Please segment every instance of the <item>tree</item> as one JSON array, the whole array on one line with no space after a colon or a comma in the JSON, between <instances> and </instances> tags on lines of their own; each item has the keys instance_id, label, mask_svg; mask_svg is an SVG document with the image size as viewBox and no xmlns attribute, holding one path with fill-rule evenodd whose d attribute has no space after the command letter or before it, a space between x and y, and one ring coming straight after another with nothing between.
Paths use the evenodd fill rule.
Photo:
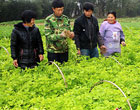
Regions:
<instances>
[{"instance_id":1,"label":"tree","mask_svg":"<svg viewBox=\"0 0 140 110\"><path fill-rule=\"evenodd\" d=\"M94 12L95 16L100 17L105 17L108 11L113 10L117 12L117 17L124 17L129 16L127 17L132 17L140 15L140 0L63 0L65 5L64 14L65 14L70 17L76 17L82 14L83 10L82 8L84 2L90 2L94 4ZM34 11L37 13L37 17L40 18L44 18L52 13L52 9L51 4L53 0L0 0L0 22L4 21L15 20L21 19L21 13L25 10L29 10L29 9Z\"/></svg>"}]
</instances>

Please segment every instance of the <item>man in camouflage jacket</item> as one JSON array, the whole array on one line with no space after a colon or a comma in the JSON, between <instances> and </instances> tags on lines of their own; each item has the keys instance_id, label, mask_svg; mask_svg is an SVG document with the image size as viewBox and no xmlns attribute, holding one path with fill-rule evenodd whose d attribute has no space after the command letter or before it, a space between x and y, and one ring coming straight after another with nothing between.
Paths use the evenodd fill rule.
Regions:
<instances>
[{"instance_id":1,"label":"man in camouflage jacket","mask_svg":"<svg viewBox=\"0 0 140 110\"><path fill-rule=\"evenodd\" d=\"M70 22L67 16L63 15L64 5L64 3L60 0L54 0L52 3L52 8L54 13L47 17L45 21L45 33L47 44L48 60L49 61L55 61L53 60L60 62L60 63L67 62L68 60L68 48L67 37L72 38L74 37L74 33L69 31L71 30L70 27Z\"/></svg>"}]
</instances>

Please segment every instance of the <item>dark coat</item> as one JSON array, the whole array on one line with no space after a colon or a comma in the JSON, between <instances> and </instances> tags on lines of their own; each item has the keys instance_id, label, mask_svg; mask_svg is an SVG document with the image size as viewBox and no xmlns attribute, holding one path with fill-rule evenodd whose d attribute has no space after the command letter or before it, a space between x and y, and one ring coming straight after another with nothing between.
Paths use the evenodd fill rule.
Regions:
<instances>
[{"instance_id":1,"label":"dark coat","mask_svg":"<svg viewBox=\"0 0 140 110\"><path fill-rule=\"evenodd\" d=\"M11 36L11 55L14 61L16 58L18 61L18 63L19 67L23 68L28 67L33 67L37 65L37 62L39 62L39 56L37 55L41 54L45 54L44 53L43 45L40 33L38 28L34 26L27 29L23 26L23 23L21 23L14 25L15 28L13 30Z\"/></svg>"},{"instance_id":2,"label":"dark coat","mask_svg":"<svg viewBox=\"0 0 140 110\"><path fill-rule=\"evenodd\" d=\"M92 49L96 47L97 47L97 42L99 46L103 45L103 42L99 32L98 22L96 18L92 16L91 19L93 27L92 30L92 35L90 39L89 34L89 29L87 19L87 18L84 14L82 15L78 18L75 20L74 27L75 38L74 38L77 48L84 49Z\"/></svg>"}]
</instances>

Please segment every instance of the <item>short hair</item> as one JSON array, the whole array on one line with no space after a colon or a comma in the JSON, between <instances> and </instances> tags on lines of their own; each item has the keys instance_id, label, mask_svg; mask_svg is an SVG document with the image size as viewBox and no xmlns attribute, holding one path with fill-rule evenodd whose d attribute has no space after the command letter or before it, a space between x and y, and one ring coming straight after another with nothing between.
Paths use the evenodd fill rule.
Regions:
<instances>
[{"instance_id":1,"label":"short hair","mask_svg":"<svg viewBox=\"0 0 140 110\"><path fill-rule=\"evenodd\" d=\"M64 4L62 0L54 0L52 3L52 7L55 8L59 8L64 7Z\"/></svg>"},{"instance_id":2,"label":"short hair","mask_svg":"<svg viewBox=\"0 0 140 110\"><path fill-rule=\"evenodd\" d=\"M32 18L36 18L36 13L34 11L30 10L26 10L22 13L21 18L24 23L30 23Z\"/></svg>"},{"instance_id":3,"label":"short hair","mask_svg":"<svg viewBox=\"0 0 140 110\"><path fill-rule=\"evenodd\" d=\"M87 10L86 11L90 10L94 11L94 7L92 3L88 2L85 2L83 5L83 10Z\"/></svg>"},{"instance_id":4,"label":"short hair","mask_svg":"<svg viewBox=\"0 0 140 110\"><path fill-rule=\"evenodd\" d=\"M111 14L116 18L116 12L114 11L110 11L107 13L107 17L110 13Z\"/></svg>"}]
</instances>

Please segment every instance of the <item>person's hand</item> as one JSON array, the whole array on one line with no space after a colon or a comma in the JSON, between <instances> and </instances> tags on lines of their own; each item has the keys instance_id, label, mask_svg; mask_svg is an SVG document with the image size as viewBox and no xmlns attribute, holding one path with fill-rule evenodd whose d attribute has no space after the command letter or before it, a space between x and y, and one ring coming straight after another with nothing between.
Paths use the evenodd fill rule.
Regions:
<instances>
[{"instance_id":1,"label":"person's hand","mask_svg":"<svg viewBox=\"0 0 140 110\"><path fill-rule=\"evenodd\" d=\"M65 30L59 35L62 37L70 37L70 31L69 30Z\"/></svg>"},{"instance_id":2,"label":"person's hand","mask_svg":"<svg viewBox=\"0 0 140 110\"><path fill-rule=\"evenodd\" d=\"M70 38L73 39L75 35L74 36L74 32L70 32Z\"/></svg>"},{"instance_id":3,"label":"person's hand","mask_svg":"<svg viewBox=\"0 0 140 110\"><path fill-rule=\"evenodd\" d=\"M18 67L18 63L16 59L15 61L14 59L13 64L15 67Z\"/></svg>"},{"instance_id":4,"label":"person's hand","mask_svg":"<svg viewBox=\"0 0 140 110\"><path fill-rule=\"evenodd\" d=\"M62 37L66 37L65 34L64 30L60 35Z\"/></svg>"},{"instance_id":5,"label":"person's hand","mask_svg":"<svg viewBox=\"0 0 140 110\"><path fill-rule=\"evenodd\" d=\"M123 41L121 42L122 46L126 46L126 43Z\"/></svg>"},{"instance_id":6,"label":"person's hand","mask_svg":"<svg viewBox=\"0 0 140 110\"><path fill-rule=\"evenodd\" d=\"M45 58L44 57L41 53L39 56L40 61L41 61Z\"/></svg>"},{"instance_id":7,"label":"person's hand","mask_svg":"<svg viewBox=\"0 0 140 110\"><path fill-rule=\"evenodd\" d=\"M81 55L81 52L79 48L77 51L78 56L79 55Z\"/></svg>"},{"instance_id":8,"label":"person's hand","mask_svg":"<svg viewBox=\"0 0 140 110\"><path fill-rule=\"evenodd\" d=\"M71 37L71 33L70 30L64 30L65 36L66 37L70 38Z\"/></svg>"},{"instance_id":9,"label":"person's hand","mask_svg":"<svg viewBox=\"0 0 140 110\"><path fill-rule=\"evenodd\" d=\"M64 30L60 35L61 37L65 37L73 39L74 37L74 32L70 32L70 30Z\"/></svg>"},{"instance_id":10,"label":"person's hand","mask_svg":"<svg viewBox=\"0 0 140 110\"><path fill-rule=\"evenodd\" d=\"M101 54L105 54L107 49L106 48L103 44L100 48Z\"/></svg>"}]
</instances>

